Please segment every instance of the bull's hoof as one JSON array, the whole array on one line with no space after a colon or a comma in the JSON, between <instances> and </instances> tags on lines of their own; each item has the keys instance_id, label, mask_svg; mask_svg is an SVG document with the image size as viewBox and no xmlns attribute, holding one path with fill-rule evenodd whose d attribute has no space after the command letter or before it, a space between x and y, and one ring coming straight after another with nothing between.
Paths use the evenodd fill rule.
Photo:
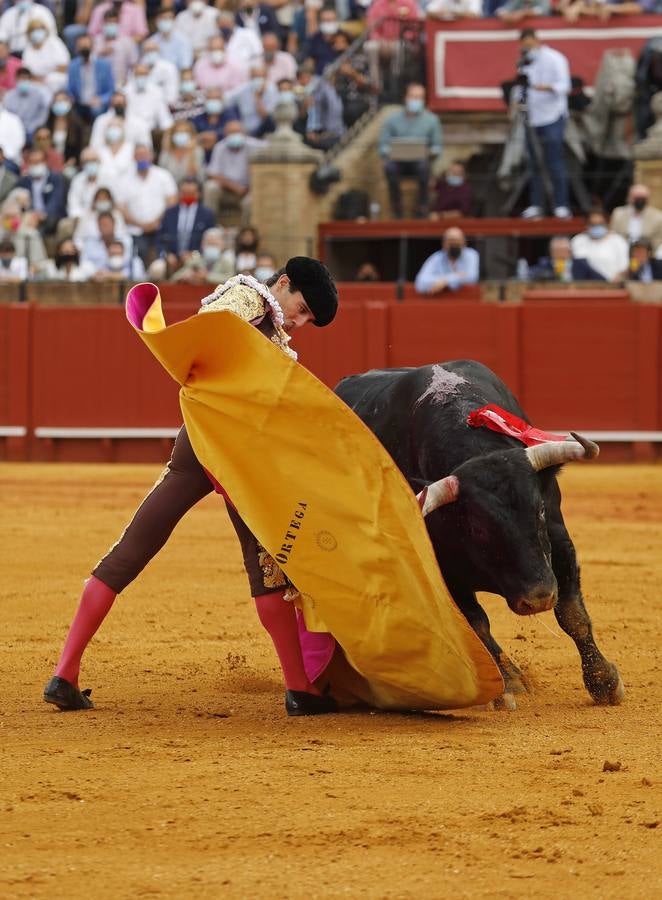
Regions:
<instances>
[{"instance_id":1,"label":"bull's hoof","mask_svg":"<svg viewBox=\"0 0 662 900\"><path fill-rule=\"evenodd\" d=\"M585 675L585 684L596 705L619 705L625 697L625 690L623 682L616 666L608 662L604 670Z\"/></svg>"},{"instance_id":2,"label":"bull's hoof","mask_svg":"<svg viewBox=\"0 0 662 900\"><path fill-rule=\"evenodd\" d=\"M531 693L531 688L527 678L519 668L505 653L501 653L498 660L498 665L505 682L505 693L516 694L520 694Z\"/></svg>"},{"instance_id":3,"label":"bull's hoof","mask_svg":"<svg viewBox=\"0 0 662 900\"><path fill-rule=\"evenodd\" d=\"M494 699L493 704L494 710L500 710L513 711L517 710L517 703L514 695L511 691L506 691L499 697Z\"/></svg>"}]
</instances>

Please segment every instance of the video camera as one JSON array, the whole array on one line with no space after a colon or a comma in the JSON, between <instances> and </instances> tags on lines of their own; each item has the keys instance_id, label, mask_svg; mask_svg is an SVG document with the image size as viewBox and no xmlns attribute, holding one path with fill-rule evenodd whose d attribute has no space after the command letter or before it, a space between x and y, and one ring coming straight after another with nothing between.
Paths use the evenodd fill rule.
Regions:
<instances>
[{"instance_id":1,"label":"video camera","mask_svg":"<svg viewBox=\"0 0 662 900\"><path fill-rule=\"evenodd\" d=\"M529 66L533 61L532 57L527 49L523 49L516 63L517 75L515 81L517 85L524 89L528 87L529 82L528 75L523 71L525 67Z\"/></svg>"}]
</instances>

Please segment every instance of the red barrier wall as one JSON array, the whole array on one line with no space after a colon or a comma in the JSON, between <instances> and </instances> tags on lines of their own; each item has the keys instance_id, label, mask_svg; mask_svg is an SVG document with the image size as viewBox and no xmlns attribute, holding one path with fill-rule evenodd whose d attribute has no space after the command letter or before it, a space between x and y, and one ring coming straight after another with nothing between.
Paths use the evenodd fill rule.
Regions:
<instances>
[{"instance_id":1,"label":"red barrier wall","mask_svg":"<svg viewBox=\"0 0 662 900\"><path fill-rule=\"evenodd\" d=\"M343 304L336 320L328 329L305 328L292 339L302 362L331 387L346 375L373 368L415 365L466 357L479 359L497 372L520 398L523 406L539 427L555 429L662 431L662 306L569 301L509 305L411 300L404 304L373 301ZM31 435L34 427L175 427L181 422L176 387L128 326L122 309L117 307L54 307L0 305L0 425L26 426L29 439L0 438L0 456L7 458L105 459L162 459L166 453L158 441L45 440ZM174 293L165 303L167 321L177 321L194 311L193 301L177 304Z\"/></svg>"}]
</instances>

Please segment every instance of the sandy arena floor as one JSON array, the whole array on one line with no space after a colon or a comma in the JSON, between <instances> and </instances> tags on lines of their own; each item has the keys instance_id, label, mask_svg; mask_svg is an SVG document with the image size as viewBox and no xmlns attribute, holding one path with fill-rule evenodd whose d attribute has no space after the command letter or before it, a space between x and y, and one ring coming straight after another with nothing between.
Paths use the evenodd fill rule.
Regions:
<instances>
[{"instance_id":1,"label":"sandy arena floor","mask_svg":"<svg viewBox=\"0 0 662 900\"><path fill-rule=\"evenodd\" d=\"M662 615L662 467L571 466L563 475L566 516L583 564L584 589L600 646L619 666L628 693L623 707L595 708L582 686L578 655L550 614L518 620L498 597L486 600L497 639L536 683L516 712L471 711L449 715L348 714L314 719L287 719L275 657L248 598L235 539L219 500L209 497L183 521L167 548L118 602L84 660L82 686L92 686L96 711L63 715L40 700L88 571L117 536L158 472L151 466L0 465L0 593L2 632L0 667L4 698L0 712L0 898L122 898L126 897L229 898L650 898L662 896L662 666L660 650ZM602 771L606 760L618 771Z\"/></svg>"}]
</instances>

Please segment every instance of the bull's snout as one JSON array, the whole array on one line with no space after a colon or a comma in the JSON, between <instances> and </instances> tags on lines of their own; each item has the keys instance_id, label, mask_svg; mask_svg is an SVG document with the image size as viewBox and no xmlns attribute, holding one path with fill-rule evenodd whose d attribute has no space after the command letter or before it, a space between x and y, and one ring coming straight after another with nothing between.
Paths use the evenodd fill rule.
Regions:
<instances>
[{"instance_id":1,"label":"bull's snout","mask_svg":"<svg viewBox=\"0 0 662 900\"><path fill-rule=\"evenodd\" d=\"M527 594L516 599L512 607L515 613L522 616L533 615L550 610L557 604L558 594L556 589L550 591L547 587L539 587Z\"/></svg>"}]
</instances>

